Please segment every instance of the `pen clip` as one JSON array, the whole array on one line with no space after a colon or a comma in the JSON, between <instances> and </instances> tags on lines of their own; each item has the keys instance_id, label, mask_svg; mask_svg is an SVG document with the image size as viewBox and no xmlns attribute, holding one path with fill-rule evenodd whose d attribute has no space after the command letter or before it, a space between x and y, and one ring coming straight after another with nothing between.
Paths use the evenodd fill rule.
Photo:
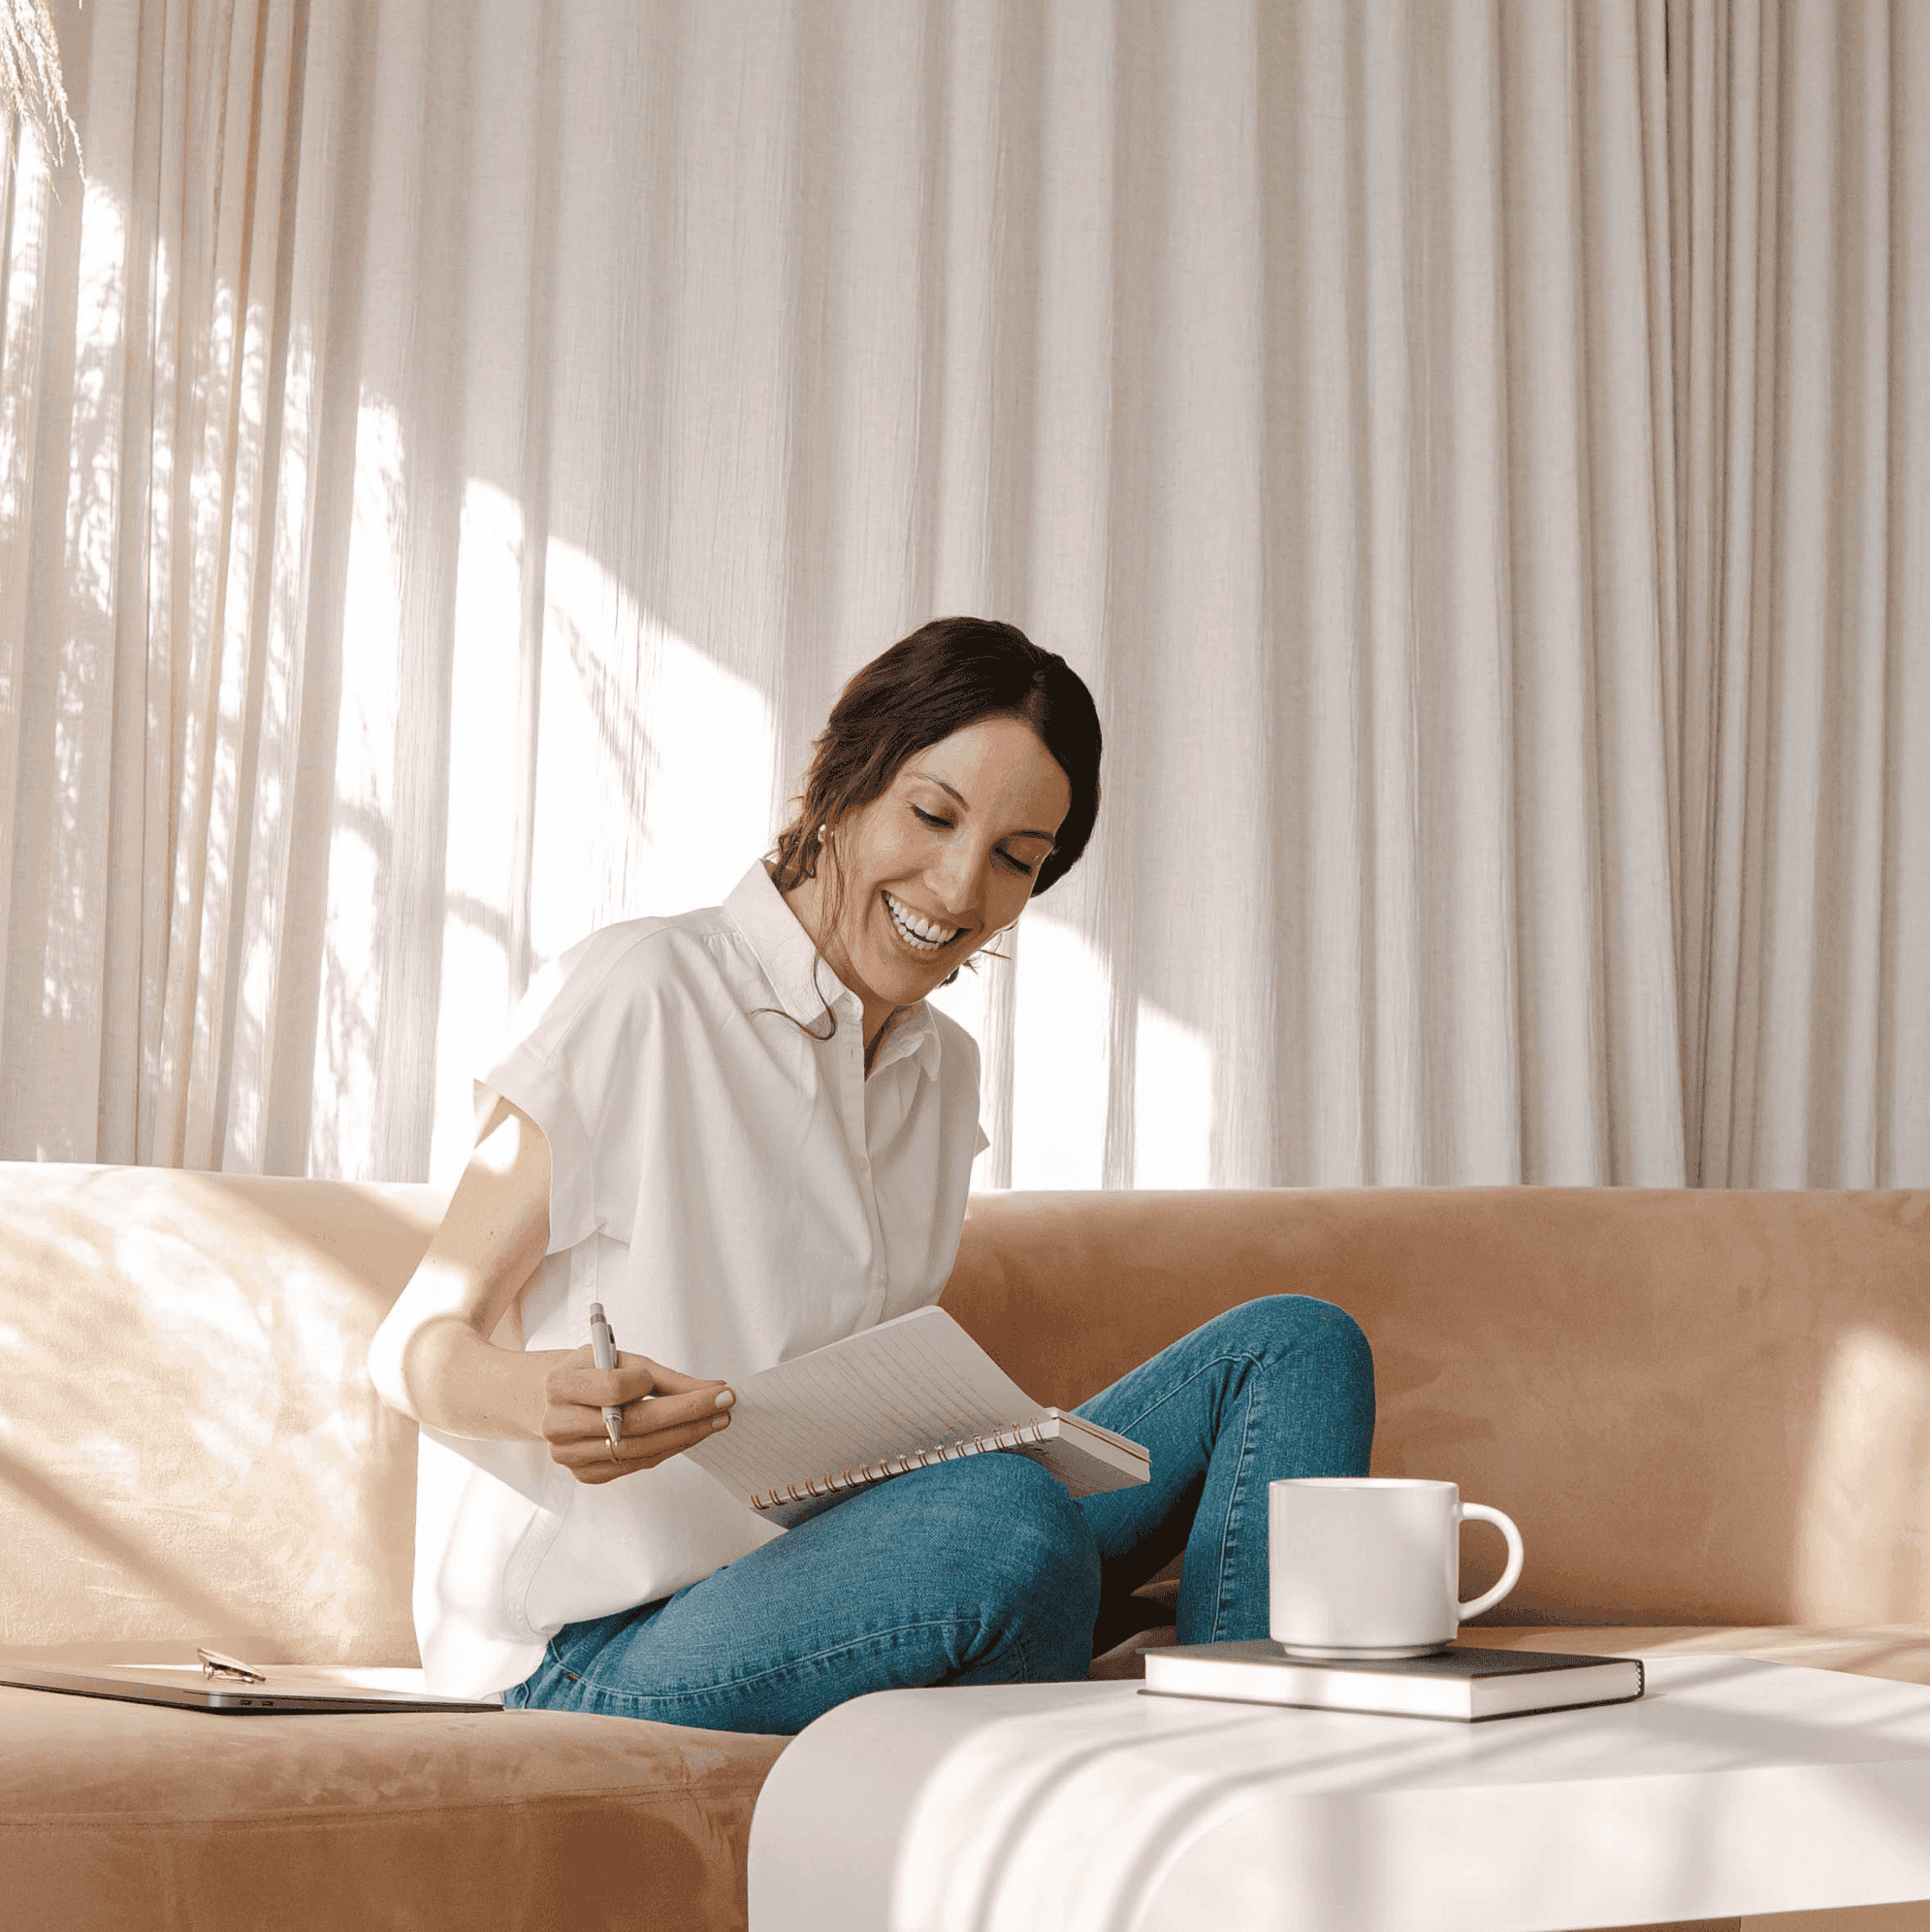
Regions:
<instances>
[{"instance_id":1,"label":"pen clip","mask_svg":"<svg viewBox=\"0 0 1930 1932\"><path fill-rule=\"evenodd\" d=\"M197 1656L201 1662L204 1676L208 1678L222 1677L246 1683L261 1684L266 1682L265 1675L239 1660L209 1649L197 1647Z\"/></svg>"}]
</instances>

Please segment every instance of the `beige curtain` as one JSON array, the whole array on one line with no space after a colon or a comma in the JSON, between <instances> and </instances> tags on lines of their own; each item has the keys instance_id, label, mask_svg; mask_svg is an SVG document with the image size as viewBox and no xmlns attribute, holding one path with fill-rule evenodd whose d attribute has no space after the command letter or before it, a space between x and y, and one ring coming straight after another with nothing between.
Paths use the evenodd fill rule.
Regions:
<instances>
[{"instance_id":1,"label":"beige curtain","mask_svg":"<svg viewBox=\"0 0 1930 1932\"><path fill-rule=\"evenodd\" d=\"M1691 1177L1716 1185L1920 1186L1930 1171L1930 6L1899 0L1889 5L1690 6L1670 18L1670 133L1674 419L1672 643L1664 661L1685 1111Z\"/></svg>"},{"instance_id":2,"label":"beige curtain","mask_svg":"<svg viewBox=\"0 0 1930 1932\"><path fill-rule=\"evenodd\" d=\"M49 177L29 136L7 146L0 316L0 1155L448 1179L466 1150L470 1075L535 966L599 922L715 900L766 843L842 678L926 615L968 609L1013 618L1088 675L1108 727L1107 800L1091 856L1026 917L1002 961L944 995L984 1044L987 1185L1247 1185L1506 1181L1887 1187L1930 1175L1930 8L1861 1L1232 0L87 0L57 18L89 174Z\"/></svg>"}]
</instances>

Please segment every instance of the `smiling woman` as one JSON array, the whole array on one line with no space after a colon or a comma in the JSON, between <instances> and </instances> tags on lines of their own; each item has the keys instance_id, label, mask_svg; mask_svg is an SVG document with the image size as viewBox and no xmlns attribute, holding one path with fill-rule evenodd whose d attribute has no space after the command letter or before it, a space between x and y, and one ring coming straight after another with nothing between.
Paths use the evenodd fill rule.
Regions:
<instances>
[{"instance_id":1,"label":"smiling woman","mask_svg":"<svg viewBox=\"0 0 1930 1932\"><path fill-rule=\"evenodd\" d=\"M1062 659L1035 648L1016 628L984 620L946 619L927 624L865 667L846 687L818 744L799 811L779 838L772 876L827 964L862 1002L868 1065L891 1024L1016 919L1028 899L1056 882L1082 853L1097 815L1102 736L1089 692Z\"/></svg>"},{"instance_id":2,"label":"smiling woman","mask_svg":"<svg viewBox=\"0 0 1930 1932\"><path fill-rule=\"evenodd\" d=\"M1017 919L1067 810L1067 777L1028 725L1012 718L993 718L955 732L921 755L920 769L901 773L885 795L818 835L831 888L817 875L803 880L786 895L829 966L861 999L868 1066L892 1022L958 970L957 964ZM1045 820L1052 829L1023 827L1026 820Z\"/></svg>"},{"instance_id":3,"label":"smiling woman","mask_svg":"<svg viewBox=\"0 0 1930 1932\"><path fill-rule=\"evenodd\" d=\"M819 739L796 817L721 907L609 926L579 943L531 990L508 1046L483 1073L479 1139L439 1230L370 1350L370 1372L384 1400L421 1423L415 1610L422 1661L435 1690L732 1730L788 1732L871 1689L1082 1677L1093 1655L1145 1622L1131 1594L1186 1546L1181 1636L1240 1638L1265 1630L1265 1482L1270 1476L1365 1473L1372 1424L1371 1363L1360 1333L1340 1310L1303 1297L1270 1297L1219 1317L1081 1406L1078 1414L1148 1446L1150 1483L1078 1500L1041 1465L1003 1455L939 1465L859 1493L787 1531L766 1525L679 1453L728 1423L732 1381L939 1300L956 1254L980 1132L976 1044L926 999L1078 859L1098 812L1101 729L1089 692L1065 662L1003 623L950 618L922 627L853 676ZM592 1304L651 1349L598 1368L585 1341Z\"/></svg>"}]
</instances>

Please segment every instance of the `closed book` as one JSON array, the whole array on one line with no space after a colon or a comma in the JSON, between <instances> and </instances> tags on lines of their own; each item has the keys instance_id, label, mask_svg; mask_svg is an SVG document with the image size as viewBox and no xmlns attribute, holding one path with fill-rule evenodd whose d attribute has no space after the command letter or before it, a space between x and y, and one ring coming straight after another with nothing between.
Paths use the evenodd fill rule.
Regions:
<instances>
[{"instance_id":1,"label":"closed book","mask_svg":"<svg viewBox=\"0 0 1930 1932\"><path fill-rule=\"evenodd\" d=\"M788 1529L860 1490L918 1469L987 1453L1016 1453L1044 1465L1078 1497L1150 1480L1145 1448L1071 1413L1034 1402L943 1309L927 1306L732 1382L736 1398L728 1427L683 1453L768 1523Z\"/></svg>"},{"instance_id":2,"label":"closed book","mask_svg":"<svg viewBox=\"0 0 1930 1932\"><path fill-rule=\"evenodd\" d=\"M1643 1694L1644 1677L1641 1659L1452 1646L1427 1657L1399 1659L1311 1660L1290 1657L1271 1639L1146 1649L1144 1693L1470 1722L1575 1707L1634 1700Z\"/></svg>"}]
</instances>

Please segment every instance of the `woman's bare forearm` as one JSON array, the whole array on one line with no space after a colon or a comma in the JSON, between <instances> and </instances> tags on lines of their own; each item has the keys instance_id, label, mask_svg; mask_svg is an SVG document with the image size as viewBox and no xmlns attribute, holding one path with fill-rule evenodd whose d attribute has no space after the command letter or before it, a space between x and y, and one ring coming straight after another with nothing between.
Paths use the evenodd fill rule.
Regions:
<instances>
[{"instance_id":1,"label":"woman's bare forearm","mask_svg":"<svg viewBox=\"0 0 1930 1932\"><path fill-rule=\"evenodd\" d=\"M371 1376L386 1402L418 1422L452 1435L493 1438L540 1439L548 1375L569 1358L567 1351L525 1352L483 1339L468 1323L452 1314L428 1318L410 1331L388 1373L378 1373L373 1351L370 1360Z\"/></svg>"},{"instance_id":2,"label":"woman's bare forearm","mask_svg":"<svg viewBox=\"0 0 1930 1932\"><path fill-rule=\"evenodd\" d=\"M698 1378L641 1355L620 1354L614 1368L596 1368L589 1346L531 1353L522 1349L521 1298L548 1251L551 1168L548 1141L531 1118L499 1097L480 1126L477 1146L417 1268L370 1344L369 1372L378 1394L391 1407L442 1433L474 1438L543 1439L553 1460L588 1485L635 1476L726 1425L733 1395L723 1382ZM609 1434L604 1416L614 1408L624 1415L616 1437Z\"/></svg>"},{"instance_id":3,"label":"woman's bare forearm","mask_svg":"<svg viewBox=\"0 0 1930 1932\"><path fill-rule=\"evenodd\" d=\"M455 1435L533 1438L541 1436L546 1376L567 1356L558 1352L526 1353L513 1344L521 1341L520 1296L543 1259L548 1240L551 1167L547 1142L539 1127L506 1102L498 1101L428 1250L370 1343L370 1377L385 1402L418 1422Z\"/></svg>"}]
</instances>

